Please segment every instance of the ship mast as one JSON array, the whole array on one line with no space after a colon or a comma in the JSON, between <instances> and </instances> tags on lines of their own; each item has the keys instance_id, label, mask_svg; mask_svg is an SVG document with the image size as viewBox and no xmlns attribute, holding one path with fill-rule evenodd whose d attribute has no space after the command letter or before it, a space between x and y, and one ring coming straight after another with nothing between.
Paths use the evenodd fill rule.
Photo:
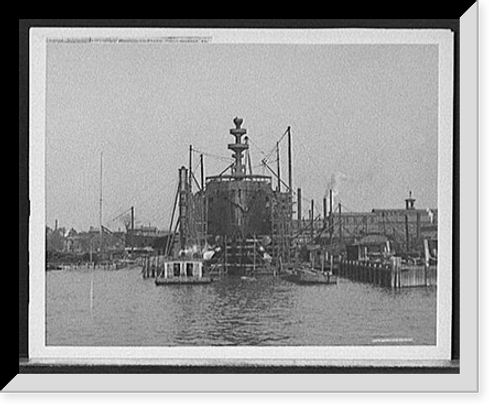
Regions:
<instances>
[{"instance_id":1,"label":"ship mast","mask_svg":"<svg viewBox=\"0 0 500 414\"><path fill-rule=\"evenodd\" d=\"M291 194L293 193L292 186L292 155L291 134L291 128L289 125L287 129L288 139L288 179L289 181L288 185L288 189Z\"/></svg>"},{"instance_id":2,"label":"ship mast","mask_svg":"<svg viewBox=\"0 0 500 414\"><path fill-rule=\"evenodd\" d=\"M243 123L243 119L235 117L233 121L235 125L235 128L230 129L230 134L235 137L235 143L228 144L228 149L232 150L235 153L232 155L235 160L233 168L233 176L237 179L242 179L245 175L245 167L242 162L243 156L243 152L249 148L248 144L241 141L241 137L246 134L247 130L245 128L241 128L241 124Z\"/></svg>"}]
</instances>

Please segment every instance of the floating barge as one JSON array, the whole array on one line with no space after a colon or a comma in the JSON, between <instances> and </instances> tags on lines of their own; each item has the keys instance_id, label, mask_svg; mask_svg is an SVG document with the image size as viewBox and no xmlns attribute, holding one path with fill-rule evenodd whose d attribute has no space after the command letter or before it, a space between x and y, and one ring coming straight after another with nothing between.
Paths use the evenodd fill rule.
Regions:
<instances>
[{"instance_id":1,"label":"floating barge","mask_svg":"<svg viewBox=\"0 0 500 414\"><path fill-rule=\"evenodd\" d=\"M212 282L213 278L206 274L207 273L202 260L167 260L164 264L164 271L158 274L155 279L155 285L163 285L196 284L207 284Z\"/></svg>"}]
</instances>

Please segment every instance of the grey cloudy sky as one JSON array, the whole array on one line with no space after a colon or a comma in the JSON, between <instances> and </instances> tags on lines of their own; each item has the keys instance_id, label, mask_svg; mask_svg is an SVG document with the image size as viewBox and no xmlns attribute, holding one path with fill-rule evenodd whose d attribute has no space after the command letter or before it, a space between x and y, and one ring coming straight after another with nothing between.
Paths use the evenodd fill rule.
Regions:
<instances>
[{"instance_id":1,"label":"grey cloudy sky","mask_svg":"<svg viewBox=\"0 0 500 414\"><path fill-rule=\"evenodd\" d=\"M123 227L122 220L111 220L134 205L139 222L166 228L168 224L179 167L188 163L189 146L223 157L231 157L226 145L234 139L229 134L234 116L242 117L250 139L254 173L263 171L258 165L290 125L293 139L294 185L302 188L304 197L315 199L318 207L332 176L336 177L339 201L350 211L368 211L374 208L401 208L410 189L421 208L437 208L438 134L438 47L434 45L304 45L156 44L49 43L47 53L46 224L52 227L56 218L62 226L84 230L99 224L99 167L101 150L103 154L103 223L112 228ZM205 157L206 176L219 173L231 160ZM282 145L283 159L286 163L286 145ZM199 165L197 153L193 165Z\"/></svg>"}]
</instances>

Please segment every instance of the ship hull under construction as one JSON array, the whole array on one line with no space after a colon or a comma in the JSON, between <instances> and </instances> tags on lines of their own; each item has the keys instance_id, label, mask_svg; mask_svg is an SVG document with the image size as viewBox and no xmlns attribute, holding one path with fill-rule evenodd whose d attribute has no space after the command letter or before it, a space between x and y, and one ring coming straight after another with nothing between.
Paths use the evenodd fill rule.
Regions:
<instances>
[{"instance_id":1,"label":"ship hull under construction","mask_svg":"<svg viewBox=\"0 0 500 414\"><path fill-rule=\"evenodd\" d=\"M272 176L247 174L248 159L243 163L244 153L248 151L248 138L243 143L242 136L246 133L246 129L241 128L242 119L234 118L235 127L229 131L235 138L235 143L229 144L228 148L234 152L233 157L235 161L230 167L230 172L225 175L209 176L201 182L201 187L198 192L191 193L190 172L181 173L179 204L181 244L185 246L198 246L197 251L210 249L213 254L207 256L207 265L222 266L228 275L253 275L265 272L270 272L285 259L290 258L289 237L292 215L292 201L291 192L284 193L272 187Z\"/></svg>"}]
</instances>

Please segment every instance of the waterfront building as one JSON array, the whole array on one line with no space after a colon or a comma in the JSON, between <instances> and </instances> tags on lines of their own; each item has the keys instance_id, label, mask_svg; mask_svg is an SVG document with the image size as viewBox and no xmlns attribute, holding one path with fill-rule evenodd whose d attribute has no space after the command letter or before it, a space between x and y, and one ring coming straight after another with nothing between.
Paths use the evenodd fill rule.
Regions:
<instances>
[{"instance_id":1,"label":"waterfront building","mask_svg":"<svg viewBox=\"0 0 500 414\"><path fill-rule=\"evenodd\" d=\"M311 220L311 217L298 223L294 222L294 227L303 229L297 239L297 245L303 245L311 241L312 236L317 246L342 246L360 243L369 236L380 236L391 243L392 247L396 253L423 252L423 239L437 239L437 209L420 209L415 207L415 200L411 196L405 200L405 208L383 209L375 208L368 212L349 212L336 210L324 216ZM313 229L311 233L311 223Z\"/></svg>"}]
</instances>

